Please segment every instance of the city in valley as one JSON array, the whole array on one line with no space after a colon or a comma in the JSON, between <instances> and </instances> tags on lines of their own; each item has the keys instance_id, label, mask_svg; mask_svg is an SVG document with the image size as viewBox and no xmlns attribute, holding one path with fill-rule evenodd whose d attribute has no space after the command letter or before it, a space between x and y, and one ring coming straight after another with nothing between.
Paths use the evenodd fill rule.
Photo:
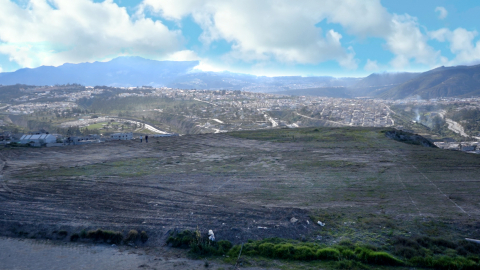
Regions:
<instances>
[{"instance_id":1,"label":"city in valley","mask_svg":"<svg viewBox=\"0 0 480 270\"><path fill-rule=\"evenodd\" d=\"M146 135L171 134L179 135L277 128L290 128L316 126L337 127L392 127L413 133L418 133L434 141L436 145L442 148L475 152L480 133L478 126L474 125L479 119L467 119L471 113L480 110L480 98L438 98L425 100L420 98L389 100L374 98L340 98L313 96L298 96L252 92L237 90L202 90L144 87L89 87L91 86L71 85L43 86L39 87L16 85L2 87L17 89L16 93L1 100L0 128L4 133L2 143L6 144L19 141L23 134L47 132L57 137L55 145L64 145L68 137L84 137L86 141L95 142L112 138L111 134L132 133L131 139Z\"/></svg>"}]
</instances>

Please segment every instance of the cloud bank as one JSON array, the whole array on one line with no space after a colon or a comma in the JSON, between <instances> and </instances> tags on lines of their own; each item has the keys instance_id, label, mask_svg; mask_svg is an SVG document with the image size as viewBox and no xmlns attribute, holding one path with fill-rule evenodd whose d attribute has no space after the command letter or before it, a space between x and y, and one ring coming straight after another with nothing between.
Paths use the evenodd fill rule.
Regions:
<instances>
[{"instance_id":1,"label":"cloud bank","mask_svg":"<svg viewBox=\"0 0 480 270\"><path fill-rule=\"evenodd\" d=\"M23 1L19 4L10 0L0 0L0 54L23 67L108 60L121 55L132 55L159 60L200 60L199 69L219 70L218 62L224 67L240 64L255 68L276 65L319 65L326 62L335 62L345 70L358 70L361 64L366 72L380 69L407 69L413 65L432 67L448 64L459 64L480 61L480 42L475 40L479 33L461 28L452 30L447 28L428 30L414 16L391 13L377 0L301 0L297 1L283 0L147 0L139 1L133 15L112 0L97 2L90 0L37 0ZM368 41L372 38L380 39L383 43L381 49L391 53L391 58L386 61L360 55L355 51L358 41ZM199 40L204 48L186 47L186 32L181 25L184 18L191 18L201 29ZM428 44L433 40L445 43L454 57L448 60L440 51ZM204 53L215 50L212 44L217 41L225 41L231 50L221 55ZM448 13L445 7L435 7L439 19L445 19ZM174 22L178 27L166 27L165 21Z\"/></svg>"},{"instance_id":2,"label":"cloud bank","mask_svg":"<svg viewBox=\"0 0 480 270\"><path fill-rule=\"evenodd\" d=\"M119 6L111 1L97 3L87 0L31 0L26 7L22 7L8 0L0 0L0 53L8 55L10 59L25 67L35 67L41 65L60 65L66 62L75 63L107 59L121 55L136 55L151 58L159 58L175 52L180 48L182 37L180 31L172 31L158 21L146 18L137 19L133 20L127 13L126 9Z\"/></svg>"}]
</instances>

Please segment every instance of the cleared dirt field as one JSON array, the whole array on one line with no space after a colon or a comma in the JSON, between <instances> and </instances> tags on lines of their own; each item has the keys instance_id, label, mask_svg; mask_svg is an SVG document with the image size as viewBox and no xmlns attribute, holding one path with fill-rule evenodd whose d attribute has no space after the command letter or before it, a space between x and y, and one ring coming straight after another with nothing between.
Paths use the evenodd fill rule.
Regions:
<instances>
[{"instance_id":1,"label":"cleared dirt field","mask_svg":"<svg viewBox=\"0 0 480 270\"><path fill-rule=\"evenodd\" d=\"M369 128L308 128L198 135L152 139L147 144L136 141L122 141L88 145L52 148L5 148L0 151L2 174L0 181L0 235L57 239L55 231L66 230L70 234L84 229L145 230L150 237L147 246L163 246L168 232L175 229L199 229L203 232L213 229L218 239L227 239L235 243L275 236L286 238L336 242L345 238L381 244L389 236L401 235L405 236L421 233L437 236L480 238L480 156L413 145L387 139L381 129ZM328 224L324 228L315 224L319 219ZM292 217L299 221L291 222Z\"/></svg>"}]
</instances>

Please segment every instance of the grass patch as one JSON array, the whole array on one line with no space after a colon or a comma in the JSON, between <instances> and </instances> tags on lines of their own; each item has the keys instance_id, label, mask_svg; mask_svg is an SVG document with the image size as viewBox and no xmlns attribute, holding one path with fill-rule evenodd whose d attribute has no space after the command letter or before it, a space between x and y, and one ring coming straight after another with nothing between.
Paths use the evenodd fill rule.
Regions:
<instances>
[{"instance_id":1,"label":"grass patch","mask_svg":"<svg viewBox=\"0 0 480 270\"><path fill-rule=\"evenodd\" d=\"M202 235L198 230L194 232L187 230L181 232L173 231L167 239L167 243L173 247L182 248L190 248L190 254L198 256L219 256L227 254L228 251L230 251L233 245L229 241L223 240L217 241L219 242L209 240L207 235Z\"/></svg>"},{"instance_id":2,"label":"grass patch","mask_svg":"<svg viewBox=\"0 0 480 270\"><path fill-rule=\"evenodd\" d=\"M118 244L122 242L123 238L123 234L120 232L118 232L106 230L97 229L97 230L88 231L86 237L86 238L91 239L95 241L102 241L102 240L107 243Z\"/></svg>"},{"instance_id":3,"label":"grass patch","mask_svg":"<svg viewBox=\"0 0 480 270\"><path fill-rule=\"evenodd\" d=\"M226 255L231 258L236 258L242 248L242 256L257 257L290 261L320 261L333 262L332 267L340 269L369 269L368 265L422 267L440 269L480 269L480 258L474 254L480 247L471 246L461 241L457 244L442 239L418 238L414 240L404 239L397 239L393 246L402 245L411 248L416 252L427 246L438 246L443 248L444 253L424 252L425 256L418 256L422 252L416 253L409 257L403 256L396 251L393 255L387 250L389 246L385 245L385 251L374 247L356 244L347 241L331 246L322 245L315 243L275 238L253 241L244 244L243 248L239 245L232 246L231 242L225 241L212 242L198 232L187 231L180 232L172 232L166 242L173 247L190 248L190 254L204 257ZM451 252L452 248L462 248L468 251L466 256L459 255L455 252Z\"/></svg>"}]
</instances>

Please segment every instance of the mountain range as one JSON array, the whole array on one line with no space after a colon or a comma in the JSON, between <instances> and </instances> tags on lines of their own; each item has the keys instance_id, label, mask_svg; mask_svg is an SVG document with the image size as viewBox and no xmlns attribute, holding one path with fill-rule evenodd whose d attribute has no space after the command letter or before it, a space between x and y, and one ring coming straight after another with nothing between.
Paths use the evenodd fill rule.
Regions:
<instances>
[{"instance_id":1,"label":"mountain range","mask_svg":"<svg viewBox=\"0 0 480 270\"><path fill-rule=\"evenodd\" d=\"M139 57L119 57L107 62L100 62L73 64L64 64L58 67L48 66L43 66L36 68L25 68L12 72L6 72L0 73L0 84L5 85L19 84L38 85L50 85L74 83L90 86L110 86L119 87L150 86L159 87L163 86L175 88L216 90L221 89L276 93L281 94L338 97L350 98L355 97L369 97L391 99L400 99L412 97L420 97L425 99L443 97L461 97L480 96L480 65L470 66L441 67L422 73L375 73L363 78L336 78L328 76L307 77L295 76L269 77L227 72L203 72L194 68L199 65L199 61L162 61L150 60Z\"/></svg>"}]
</instances>

